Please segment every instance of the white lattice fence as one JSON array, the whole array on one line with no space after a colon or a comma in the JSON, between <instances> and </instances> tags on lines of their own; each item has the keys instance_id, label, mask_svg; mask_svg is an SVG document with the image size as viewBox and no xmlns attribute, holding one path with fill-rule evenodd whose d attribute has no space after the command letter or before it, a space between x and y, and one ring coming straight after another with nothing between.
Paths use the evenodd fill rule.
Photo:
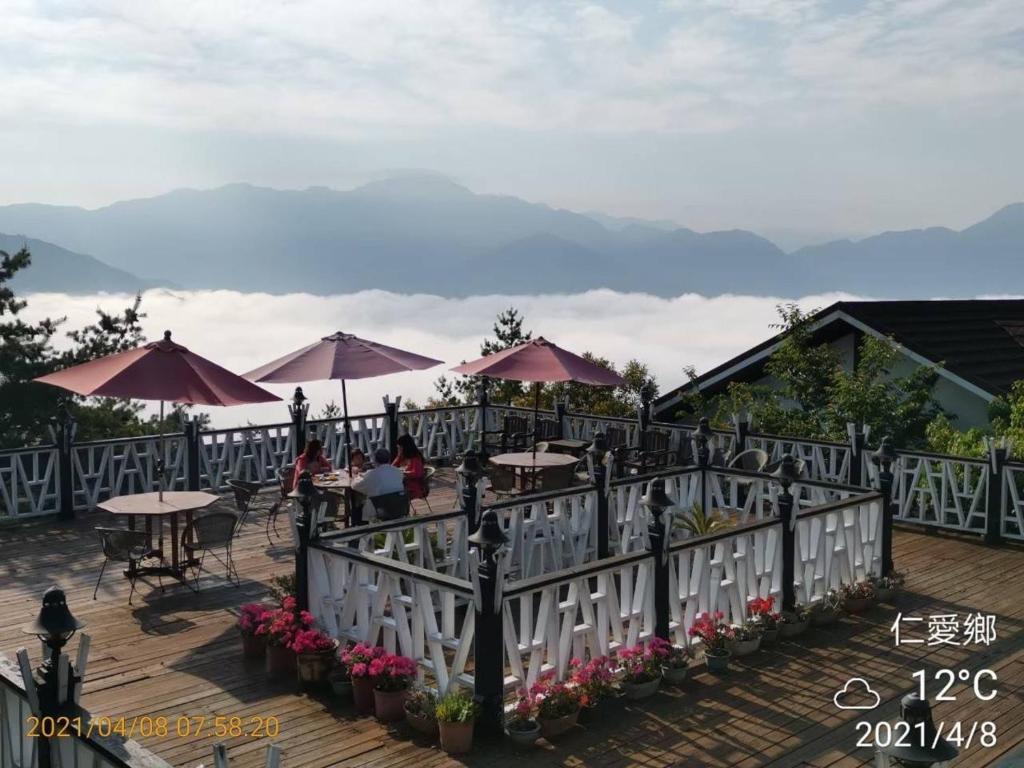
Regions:
<instances>
[{"instance_id":1,"label":"white lattice fence","mask_svg":"<svg viewBox=\"0 0 1024 768\"><path fill-rule=\"evenodd\" d=\"M556 496L493 507L509 541L507 563L509 573L519 578L527 578L590 562L596 557L597 537L597 490L589 488Z\"/></svg>"},{"instance_id":2,"label":"white lattice fence","mask_svg":"<svg viewBox=\"0 0 1024 768\"><path fill-rule=\"evenodd\" d=\"M449 459L469 448L475 448L478 440L478 408L463 408L437 409L414 411L402 411L398 413L399 434L410 434L428 459Z\"/></svg>"},{"instance_id":3,"label":"white lattice fence","mask_svg":"<svg viewBox=\"0 0 1024 768\"><path fill-rule=\"evenodd\" d=\"M1003 469L1004 490L1003 495L1003 506L1001 512L1001 519L1002 533L1004 537L1020 540L1024 540L1024 464L1007 463Z\"/></svg>"},{"instance_id":4,"label":"white lattice fence","mask_svg":"<svg viewBox=\"0 0 1024 768\"><path fill-rule=\"evenodd\" d=\"M52 448L38 448L16 451L6 451L0 454L0 500L2 504L0 519L29 517L49 513L55 509L59 502L57 451Z\"/></svg>"},{"instance_id":5,"label":"white lattice fence","mask_svg":"<svg viewBox=\"0 0 1024 768\"><path fill-rule=\"evenodd\" d=\"M200 486L205 489L224 490L228 479L232 479L269 484L275 483L278 470L293 463L297 452L294 442L294 431L290 424L277 425L200 433ZM343 455L329 450L327 454L333 458Z\"/></svg>"},{"instance_id":6,"label":"white lattice fence","mask_svg":"<svg viewBox=\"0 0 1024 768\"><path fill-rule=\"evenodd\" d=\"M964 531L981 532L985 530L989 467L986 461L963 458L901 452L893 469L894 481L892 496L897 503L896 518L903 521ZM873 482L878 469L872 467L871 474Z\"/></svg>"},{"instance_id":7,"label":"white lattice fence","mask_svg":"<svg viewBox=\"0 0 1024 768\"><path fill-rule=\"evenodd\" d=\"M649 488L651 476L643 478L615 481L611 487L608 501L610 526L609 545L614 552L621 554L646 550L648 546L648 536L649 514L640 501ZM692 509L694 503L700 499L700 471L690 470L685 472L668 473L656 475L665 482L665 491L677 503L667 510L666 517L671 517L676 511ZM675 529L671 535L677 539L682 533Z\"/></svg>"},{"instance_id":8,"label":"white lattice fence","mask_svg":"<svg viewBox=\"0 0 1024 768\"><path fill-rule=\"evenodd\" d=\"M882 518L880 496L870 495L867 499L858 503L852 500L839 508L824 512L809 512L799 516L794 523L796 560L794 569L797 601L807 604L820 600L828 590L863 580L872 575L880 575L882 554L881 547Z\"/></svg>"},{"instance_id":9,"label":"white lattice fence","mask_svg":"<svg viewBox=\"0 0 1024 768\"><path fill-rule=\"evenodd\" d=\"M849 445L835 443L815 442L771 435L750 434L747 439L747 448L756 448L765 451L772 462L779 460L787 453L796 458L804 461L806 476L813 480L837 483L847 483L850 476L850 464L852 451Z\"/></svg>"},{"instance_id":10,"label":"white lattice fence","mask_svg":"<svg viewBox=\"0 0 1024 768\"><path fill-rule=\"evenodd\" d=\"M109 497L159 490L159 483L157 468L161 443L157 435L143 438L75 444L72 449L73 489L76 509L89 509ZM182 490L187 487L185 441L181 434L164 436L166 490Z\"/></svg>"}]
</instances>

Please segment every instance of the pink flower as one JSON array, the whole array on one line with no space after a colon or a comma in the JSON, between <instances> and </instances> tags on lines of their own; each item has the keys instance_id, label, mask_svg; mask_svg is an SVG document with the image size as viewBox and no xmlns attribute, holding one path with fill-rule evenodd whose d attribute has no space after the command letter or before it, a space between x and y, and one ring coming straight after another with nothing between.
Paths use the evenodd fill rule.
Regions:
<instances>
[{"instance_id":1,"label":"pink flower","mask_svg":"<svg viewBox=\"0 0 1024 768\"><path fill-rule=\"evenodd\" d=\"M360 662L355 664L351 666L350 673L351 677L363 677L367 676L368 672L367 664Z\"/></svg>"}]
</instances>

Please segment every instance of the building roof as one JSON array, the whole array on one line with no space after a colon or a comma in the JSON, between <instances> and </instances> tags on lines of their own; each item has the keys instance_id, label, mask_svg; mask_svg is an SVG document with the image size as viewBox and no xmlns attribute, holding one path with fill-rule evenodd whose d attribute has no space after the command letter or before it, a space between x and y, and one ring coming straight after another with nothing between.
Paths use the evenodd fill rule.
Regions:
<instances>
[{"instance_id":1,"label":"building roof","mask_svg":"<svg viewBox=\"0 0 1024 768\"><path fill-rule=\"evenodd\" d=\"M942 364L941 373L986 399L1006 393L1014 381L1024 378L1024 299L1000 300L850 301L837 302L815 313L812 321L816 326L815 339L824 343L854 330L895 339L908 355L922 364ZM765 362L784 336L779 334L702 374L694 381L669 392L655 402L655 411L677 403L682 392L694 386L705 392L716 392L732 381L751 381L762 377Z\"/></svg>"}]
</instances>

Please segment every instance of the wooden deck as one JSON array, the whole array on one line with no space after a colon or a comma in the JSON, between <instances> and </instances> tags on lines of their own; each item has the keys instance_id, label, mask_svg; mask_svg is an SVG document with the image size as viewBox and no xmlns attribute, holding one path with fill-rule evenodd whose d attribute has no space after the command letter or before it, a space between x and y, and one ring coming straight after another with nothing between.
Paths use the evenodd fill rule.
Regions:
<instances>
[{"instance_id":1,"label":"wooden deck","mask_svg":"<svg viewBox=\"0 0 1024 768\"><path fill-rule=\"evenodd\" d=\"M168 716L277 716L286 768L320 768L328 766L514 766L528 758L535 766L756 766L838 768L869 765L871 752L855 748L857 713L836 711L831 696L849 677L864 676L881 695L883 704L869 719L895 717L899 697L914 687L910 674L918 668L989 668L998 672L998 696L991 702L977 702L958 684L959 701L936 706L935 721L995 721L999 732L995 749L972 747L954 764L959 767L995 765L1024 745L1024 595L1019 578L1024 571L1024 550L1013 548L986 548L977 541L899 530L895 540L896 567L909 572L908 589L897 606L906 615L996 613L999 639L992 647L894 646L889 631L898 609L882 606L733 663L734 669L721 679L702 672L680 690L667 689L643 703L607 703L593 719L552 746L545 743L530 753L517 752L507 743L479 744L472 754L458 761L447 758L438 748L412 736L404 726L391 730L323 700L295 693L293 685L268 683L260 667L247 667L241 659L234 623L237 605L265 597L269 578L292 569L287 523L282 516L281 538L269 543L263 528L269 492L247 525L235 554L242 587L229 586L220 576L207 578L200 596L176 585L165 592L140 583L133 608L127 605L128 582L108 571L96 602L90 597L102 558L90 527L110 520L103 515L85 516L69 525L51 521L0 529L0 649L9 655L24 644L36 655L36 642L20 633L20 626L36 614L42 590L54 583L65 588L74 614L85 621L94 643L82 703L95 714ZM213 737L137 739L175 766L210 765ZM263 744L257 739L228 739L233 767L262 767ZM451 471L439 474L431 501L437 511L454 503Z\"/></svg>"}]
</instances>

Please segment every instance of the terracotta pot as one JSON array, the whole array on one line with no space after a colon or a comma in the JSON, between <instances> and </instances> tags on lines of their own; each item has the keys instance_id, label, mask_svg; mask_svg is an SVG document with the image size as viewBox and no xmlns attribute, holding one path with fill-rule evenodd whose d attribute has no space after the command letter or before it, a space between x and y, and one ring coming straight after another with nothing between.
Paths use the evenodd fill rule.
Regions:
<instances>
[{"instance_id":1,"label":"terracotta pot","mask_svg":"<svg viewBox=\"0 0 1024 768\"><path fill-rule=\"evenodd\" d=\"M764 630L761 637L762 645L775 643L779 636L779 629L777 625L775 628Z\"/></svg>"},{"instance_id":2,"label":"terracotta pot","mask_svg":"<svg viewBox=\"0 0 1024 768\"><path fill-rule=\"evenodd\" d=\"M837 619L838 613L835 608L817 609L812 613L810 619L812 624L816 626L824 626L831 625Z\"/></svg>"},{"instance_id":3,"label":"terracotta pot","mask_svg":"<svg viewBox=\"0 0 1024 768\"><path fill-rule=\"evenodd\" d=\"M240 636L242 640L243 657L247 659L262 659L265 655L267 644L266 635L248 635L244 634Z\"/></svg>"},{"instance_id":4,"label":"terracotta pot","mask_svg":"<svg viewBox=\"0 0 1024 768\"><path fill-rule=\"evenodd\" d=\"M298 681L301 686L313 688L326 686L328 675L333 664L334 656L334 650L311 653L296 654L296 665Z\"/></svg>"},{"instance_id":5,"label":"terracotta pot","mask_svg":"<svg viewBox=\"0 0 1024 768\"><path fill-rule=\"evenodd\" d=\"M420 733L430 736L436 736L438 732L438 723L436 719L419 713L413 713L405 708L405 719L413 729Z\"/></svg>"},{"instance_id":6,"label":"terracotta pot","mask_svg":"<svg viewBox=\"0 0 1024 768\"><path fill-rule=\"evenodd\" d=\"M267 645L266 650L266 672L269 677L282 677L288 675L294 675L296 671L296 655L291 649L284 646Z\"/></svg>"},{"instance_id":7,"label":"terracotta pot","mask_svg":"<svg viewBox=\"0 0 1024 768\"><path fill-rule=\"evenodd\" d=\"M438 722L441 747L447 754L461 754L471 751L475 721L467 722Z\"/></svg>"},{"instance_id":8,"label":"terracotta pot","mask_svg":"<svg viewBox=\"0 0 1024 768\"><path fill-rule=\"evenodd\" d=\"M520 746L533 746L541 735L541 726L534 720L530 720L528 728L512 728L506 727L505 731L507 736L516 744Z\"/></svg>"},{"instance_id":9,"label":"terracotta pot","mask_svg":"<svg viewBox=\"0 0 1024 768\"><path fill-rule=\"evenodd\" d=\"M779 636L782 638L789 638L798 636L805 632L808 626L809 621L805 619L804 621L795 623L787 622L780 623L779 628Z\"/></svg>"},{"instance_id":10,"label":"terracotta pot","mask_svg":"<svg viewBox=\"0 0 1024 768\"><path fill-rule=\"evenodd\" d=\"M328 675L328 681L335 697L339 700L345 702L351 701L353 696L352 692L353 688L351 679L342 672L333 672Z\"/></svg>"},{"instance_id":11,"label":"terracotta pot","mask_svg":"<svg viewBox=\"0 0 1024 768\"><path fill-rule=\"evenodd\" d=\"M751 639L736 641L731 653L737 657L741 657L749 655L755 652L759 649L762 637L758 636Z\"/></svg>"},{"instance_id":12,"label":"terracotta pot","mask_svg":"<svg viewBox=\"0 0 1024 768\"><path fill-rule=\"evenodd\" d=\"M708 670L713 673L722 673L727 671L731 653L727 651L718 655L709 655L705 654L705 658Z\"/></svg>"},{"instance_id":13,"label":"terracotta pot","mask_svg":"<svg viewBox=\"0 0 1024 768\"><path fill-rule=\"evenodd\" d=\"M662 678L660 676L653 680L640 683L635 683L624 681L621 684L624 696L628 699L633 700L637 700L647 698L656 693L661 683Z\"/></svg>"},{"instance_id":14,"label":"terracotta pot","mask_svg":"<svg viewBox=\"0 0 1024 768\"><path fill-rule=\"evenodd\" d=\"M352 677L352 687L353 699L356 710L360 713L365 714L373 714L375 706L374 684L372 677Z\"/></svg>"},{"instance_id":15,"label":"terracotta pot","mask_svg":"<svg viewBox=\"0 0 1024 768\"><path fill-rule=\"evenodd\" d=\"M663 671L663 678L665 682L671 685L676 686L682 685L689 677L689 666L683 667L666 667Z\"/></svg>"},{"instance_id":16,"label":"terracotta pot","mask_svg":"<svg viewBox=\"0 0 1024 768\"><path fill-rule=\"evenodd\" d=\"M869 597L865 598L858 598L854 599L848 598L843 601L843 609L852 614L858 614L863 612L869 608L873 602L873 598Z\"/></svg>"},{"instance_id":17,"label":"terracotta pot","mask_svg":"<svg viewBox=\"0 0 1024 768\"><path fill-rule=\"evenodd\" d=\"M578 721L579 715L579 708L575 712L561 717L548 719L546 718L539 718L538 720L541 732L545 739L550 740L565 733L575 727Z\"/></svg>"},{"instance_id":18,"label":"terracotta pot","mask_svg":"<svg viewBox=\"0 0 1024 768\"><path fill-rule=\"evenodd\" d=\"M402 720L405 716L404 704L408 694L408 690L404 689L396 691L384 691L374 689L374 706L377 719L382 722L396 722Z\"/></svg>"}]
</instances>

